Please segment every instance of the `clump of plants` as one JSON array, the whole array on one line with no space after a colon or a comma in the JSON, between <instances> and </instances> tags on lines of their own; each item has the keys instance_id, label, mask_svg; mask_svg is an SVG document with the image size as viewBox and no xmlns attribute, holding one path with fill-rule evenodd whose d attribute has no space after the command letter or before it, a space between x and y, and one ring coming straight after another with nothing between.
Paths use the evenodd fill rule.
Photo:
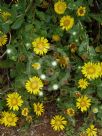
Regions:
<instances>
[{"instance_id":1,"label":"clump of plants","mask_svg":"<svg viewBox=\"0 0 102 136\"><path fill-rule=\"evenodd\" d=\"M1 71L0 84L0 124L4 125L8 127L17 126L20 119L24 119L26 123L30 124L30 123L35 121L38 117L43 116L46 110L46 103L50 101L56 105L57 114L51 117L50 124L54 131L61 131L65 130L66 135L70 136L74 135L87 136L97 136L102 124L102 54L102 40L101 36L102 20L102 4L97 0L96 1L90 0L86 1L82 0L17 0L3 0L0 4L0 67Z\"/></svg>"}]
</instances>

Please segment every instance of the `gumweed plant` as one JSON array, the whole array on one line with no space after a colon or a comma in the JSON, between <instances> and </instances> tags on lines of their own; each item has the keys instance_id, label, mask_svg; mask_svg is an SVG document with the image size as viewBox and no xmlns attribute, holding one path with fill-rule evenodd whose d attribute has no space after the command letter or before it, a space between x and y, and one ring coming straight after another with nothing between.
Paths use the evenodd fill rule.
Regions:
<instances>
[{"instance_id":1,"label":"gumweed plant","mask_svg":"<svg viewBox=\"0 0 102 136\"><path fill-rule=\"evenodd\" d=\"M50 119L49 124L53 131L65 131L65 134L69 136L75 135L86 136L98 136L98 130L102 124L102 36L101 38L102 32L101 30L102 26L102 3L98 0L95 1L91 0L86 1L84 0L18 0L4 0L0 2L0 124L7 127L16 126L19 124L19 120L23 118L25 122L29 124L37 119L37 120L45 115L47 107L46 105L49 101L55 105L56 109L55 115L50 115ZM81 119L82 124L78 126L76 125L79 124Z\"/></svg>"}]
</instances>

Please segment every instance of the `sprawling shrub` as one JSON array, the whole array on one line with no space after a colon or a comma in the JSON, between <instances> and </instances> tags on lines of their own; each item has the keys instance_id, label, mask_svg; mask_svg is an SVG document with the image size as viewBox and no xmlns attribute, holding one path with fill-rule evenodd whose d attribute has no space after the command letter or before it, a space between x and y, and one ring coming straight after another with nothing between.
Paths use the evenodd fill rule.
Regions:
<instances>
[{"instance_id":1,"label":"sprawling shrub","mask_svg":"<svg viewBox=\"0 0 102 136\"><path fill-rule=\"evenodd\" d=\"M65 129L68 136L81 135L96 136L98 132L97 133L97 128L101 128L102 118L102 104L101 106L102 98L102 46L101 44L102 40L101 36L102 20L102 5L101 1L85 0L37 0L2 0L0 3L0 67L1 71L0 84L0 108L1 114L0 123L8 127L12 126L16 126L20 119L25 119L25 123L26 122L30 123L36 119L40 116L43 116L46 110L46 103L50 102L54 103L57 111L52 118L52 114L50 124L54 131L60 131ZM76 135L74 130L78 128ZM78 126L78 121L80 126Z\"/></svg>"}]
</instances>

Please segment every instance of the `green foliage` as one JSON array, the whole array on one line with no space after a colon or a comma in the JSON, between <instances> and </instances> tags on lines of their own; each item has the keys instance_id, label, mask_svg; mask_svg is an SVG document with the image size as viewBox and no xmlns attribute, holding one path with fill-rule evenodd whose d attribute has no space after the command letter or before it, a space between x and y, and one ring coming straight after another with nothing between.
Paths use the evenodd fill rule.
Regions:
<instances>
[{"instance_id":1,"label":"green foliage","mask_svg":"<svg viewBox=\"0 0 102 136\"><path fill-rule=\"evenodd\" d=\"M4 111L6 110L13 111L6 108L7 104L6 99L8 93L17 91L23 99L24 103L18 112L14 112L22 118L21 112L24 107L29 107L29 113L33 118L34 120L37 119L36 115L34 114L33 105L34 102L42 102L46 105L48 101L54 102L57 107L58 114L61 114L66 117L66 120L70 123L66 128L66 136L70 136L79 135L80 132L85 131L88 126L92 123L97 125L101 125L102 121L102 108L101 104L102 100L102 74L95 79L89 79L82 74L81 70L85 63L89 62L98 63L102 62L102 51L101 47L102 39L101 34L102 36L102 13L100 4L98 0L95 1L91 0L86 1L82 0L65 0L68 7L62 15L56 13L54 8L54 4L58 1L56 0L19 0L16 3L14 0L8 4L2 0L0 3L0 31L7 35L8 40L2 47L0 44L0 68L3 72L1 72L0 83L0 111ZM25 84L28 79L34 76L40 77L42 81L44 86L42 91L43 95L34 96L33 94L29 94L25 88ZM45 54L41 56L33 50L32 42L39 37L43 37L47 39L50 46L49 51ZM77 109L76 104L76 99L83 95L87 95L91 100L91 106L86 113L82 113ZM67 31L61 29L60 22L61 17L68 15L74 18L74 24L72 28ZM87 79L89 83L88 87L82 90L81 89L78 84L78 81L83 78ZM78 16L77 11L80 6L86 7L85 15L82 16ZM75 131L77 125L77 121L81 115L83 127L78 128L77 133ZM75 112L75 116L70 116L65 112L69 108L73 108ZM40 69L33 68L31 64L38 63L42 66ZM10 16L3 16L3 12L7 12L10 13ZM98 109L97 113L92 112L94 107ZM59 38L59 40L53 38L56 34ZM78 92L81 96L76 96ZM6 70L8 73L4 74ZM102 70L102 64L101 67Z\"/></svg>"}]
</instances>

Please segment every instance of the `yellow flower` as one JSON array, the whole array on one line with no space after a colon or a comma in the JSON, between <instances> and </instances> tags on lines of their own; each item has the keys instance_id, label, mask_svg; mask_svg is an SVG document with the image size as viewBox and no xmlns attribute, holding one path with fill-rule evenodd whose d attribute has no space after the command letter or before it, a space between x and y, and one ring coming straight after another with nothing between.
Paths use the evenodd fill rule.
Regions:
<instances>
[{"instance_id":1,"label":"yellow flower","mask_svg":"<svg viewBox=\"0 0 102 136\"><path fill-rule=\"evenodd\" d=\"M98 74L100 78L102 75L102 62L100 62L96 64L97 66Z\"/></svg>"},{"instance_id":2,"label":"yellow flower","mask_svg":"<svg viewBox=\"0 0 102 136\"><path fill-rule=\"evenodd\" d=\"M59 131L64 129L66 124L67 124L67 122L64 117L60 115L57 115L52 118L54 119L51 119L51 125L52 127L55 131Z\"/></svg>"},{"instance_id":3,"label":"yellow flower","mask_svg":"<svg viewBox=\"0 0 102 136\"><path fill-rule=\"evenodd\" d=\"M35 112L37 116L41 116L44 112L44 108L43 103L38 103L40 102L32 104L34 105L34 112Z\"/></svg>"},{"instance_id":4,"label":"yellow flower","mask_svg":"<svg viewBox=\"0 0 102 136\"><path fill-rule=\"evenodd\" d=\"M61 40L59 39L61 39L59 35L53 35L52 38L52 40L57 42Z\"/></svg>"},{"instance_id":5,"label":"yellow flower","mask_svg":"<svg viewBox=\"0 0 102 136\"><path fill-rule=\"evenodd\" d=\"M73 27L74 23L74 18L70 16L66 15L68 16L63 16L60 21L60 25L64 31L64 29L67 31L71 29Z\"/></svg>"},{"instance_id":6,"label":"yellow flower","mask_svg":"<svg viewBox=\"0 0 102 136\"><path fill-rule=\"evenodd\" d=\"M6 20L7 22L8 17L10 17L12 15L8 12L2 12L1 15L5 22Z\"/></svg>"},{"instance_id":7,"label":"yellow flower","mask_svg":"<svg viewBox=\"0 0 102 136\"><path fill-rule=\"evenodd\" d=\"M27 116L26 119L27 122L31 123L32 121L32 116Z\"/></svg>"},{"instance_id":8,"label":"yellow flower","mask_svg":"<svg viewBox=\"0 0 102 136\"><path fill-rule=\"evenodd\" d=\"M78 87L82 89L80 90L85 89L87 88L89 84L87 80L85 79L80 79L78 82Z\"/></svg>"},{"instance_id":9,"label":"yellow flower","mask_svg":"<svg viewBox=\"0 0 102 136\"><path fill-rule=\"evenodd\" d=\"M32 66L34 69L39 70L41 67L40 63L33 63Z\"/></svg>"},{"instance_id":10,"label":"yellow flower","mask_svg":"<svg viewBox=\"0 0 102 136\"><path fill-rule=\"evenodd\" d=\"M63 1L59 1L54 4L54 9L57 14L63 14L65 11L67 7L67 4Z\"/></svg>"},{"instance_id":11,"label":"yellow flower","mask_svg":"<svg viewBox=\"0 0 102 136\"><path fill-rule=\"evenodd\" d=\"M75 53L76 52L78 48L76 43L71 43L70 45L70 49L72 53Z\"/></svg>"},{"instance_id":12,"label":"yellow flower","mask_svg":"<svg viewBox=\"0 0 102 136\"><path fill-rule=\"evenodd\" d=\"M6 44L8 39L6 34L3 34L0 30L0 46L2 46Z\"/></svg>"},{"instance_id":13,"label":"yellow flower","mask_svg":"<svg viewBox=\"0 0 102 136\"><path fill-rule=\"evenodd\" d=\"M43 88L43 84L39 77L33 76L35 77L33 77L28 80L27 81L25 85L25 87L30 94L34 93L32 94L37 95L39 94L41 89Z\"/></svg>"},{"instance_id":14,"label":"yellow flower","mask_svg":"<svg viewBox=\"0 0 102 136\"><path fill-rule=\"evenodd\" d=\"M67 66L67 69L69 65L70 67L70 61L68 57L64 56L60 56L56 59L59 64L62 68L66 68Z\"/></svg>"},{"instance_id":15,"label":"yellow flower","mask_svg":"<svg viewBox=\"0 0 102 136\"><path fill-rule=\"evenodd\" d=\"M34 48L34 52L39 55L42 55L47 53L49 48L50 48L50 46L47 39L43 37L39 37L33 41L32 44Z\"/></svg>"},{"instance_id":16,"label":"yellow flower","mask_svg":"<svg viewBox=\"0 0 102 136\"><path fill-rule=\"evenodd\" d=\"M9 108L15 110L13 111L17 110L18 112L19 108L20 106L21 108L23 101L24 100L22 100L20 95L16 92L6 95L8 96L7 99L7 104Z\"/></svg>"},{"instance_id":17,"label":"yellow flower","mask_svg":"<svg viewBox=\"0 0 102 136\"><path fill-rule=\"evenodd\" d=\"M18 119L18 117L16 117L16 115L14 113L10 112L2 112L1 123L2 124L3 124L8 127L12 126L16 126L16 123Z\"/></svg>"},{"instance_id":18,"label":"yellow flower","mask_svg":"<svg viewBox=\"0 0 102 136\"><path fill-rule=\"evenodd\" d=\"M85 95L86 96L82 96L78 98L77 99L76 106L79 110L80 108L82 112L87 111L88 107L89 108L91 104L91 99L89 98Z\"/></svg>"},{"instance_id":19,"label":"yellow flower","mask_svg":"<svg viewBox=\"0 0 102 136\"><path fill-rule=\"evenodd\" d=\"M22 111L22 115L24 116L28 116L29 111L28 108L24 108Z\"/></svg>"},{"instance_id":20,"label":"yellow flower","mask_svg":"<svg viewBox=\"0 0 102 136\"><path fill-rule=\"evenodd\" d=\"M86 7L80 6L77 10L77 15L80 16L84 16L86 13Z\"/></svg>"},{"instance_id":21,"label":"yellow flower","mask_svg":"<svg viewBox=\"0 0 102 136\"><path fill-rule=\"evenodd\" d=\"M68 108L67 110L67 114L70 116L74 116L75 114L75 112L73 108Z\"/></svg>"},{"instance_id":22,"label":"yellow flower","mask_svg":"<svg viewBox=\"0 0 102 136\"><path fill-rule=\"evenodd\" d=\"M95 128L95 127L92 123L89 128L88 127L86 131L87 135L88 136L97 136L97 128Z\"/></svg>"},{"instance_id":23,"label":"yellow flower","mask_svg":"<svg viewBox=\"0 0 102 136\"><path fill-rule=\"evenodd\" d=\"M87 63L86 62L82 68L82 70L81 70L83 75L87 78L89 79L93 79L98 78L99 74L98 69L96 68L98 68L97 64L90 62Z\"/></svg>"}]
</instances>

